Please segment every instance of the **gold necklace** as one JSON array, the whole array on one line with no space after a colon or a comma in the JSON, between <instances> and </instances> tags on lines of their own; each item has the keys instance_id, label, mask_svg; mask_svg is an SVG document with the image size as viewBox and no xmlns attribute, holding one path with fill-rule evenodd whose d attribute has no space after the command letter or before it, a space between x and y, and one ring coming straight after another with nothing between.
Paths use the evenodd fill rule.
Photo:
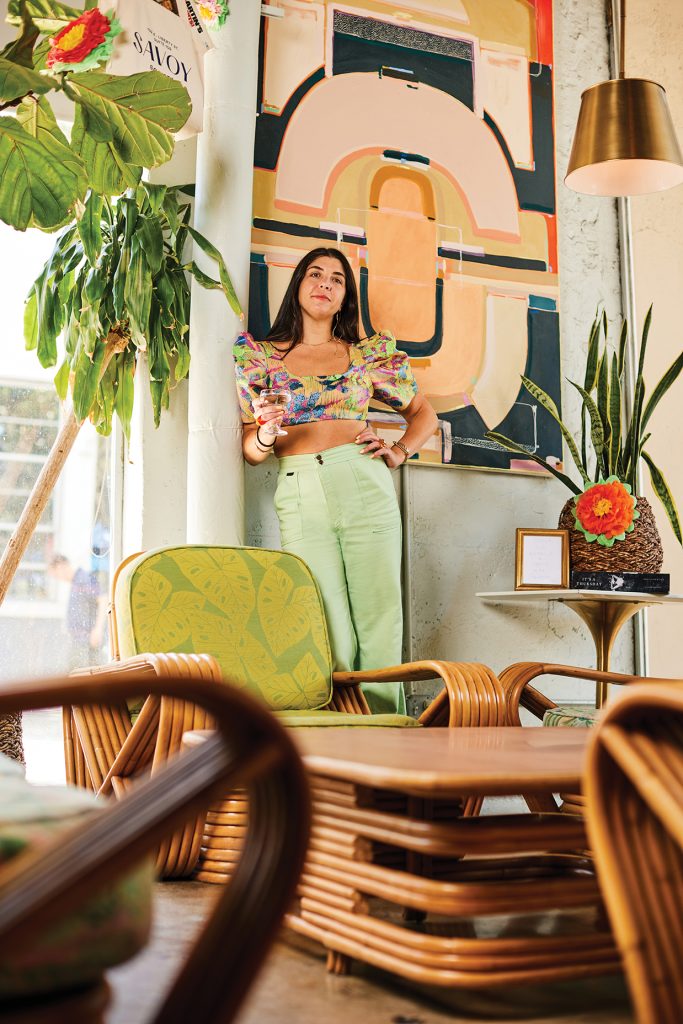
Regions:
<instances>
[{"instance_id":1,"label":"gold necklace","mask_svg":"<svg viewBox=\"0 0 683 1024\"><path fill-rule=\"evenodd\" d=\"M340 339L333 334L331 338L326 342L312 343L307 343L303 340L302 343L305 347L318 348L328 344L332 344L335 345L335 357L343 358L344 354L344 349Z\"/></svg>"}]
</instances>

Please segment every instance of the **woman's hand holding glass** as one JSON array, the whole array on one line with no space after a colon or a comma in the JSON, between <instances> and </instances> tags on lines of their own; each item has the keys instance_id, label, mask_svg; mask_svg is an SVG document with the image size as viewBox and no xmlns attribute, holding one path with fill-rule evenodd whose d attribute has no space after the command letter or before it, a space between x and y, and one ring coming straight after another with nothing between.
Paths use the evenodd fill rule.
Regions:
<instances>
[{"instance_id":1,"label":"woman's hand holding glass","mask_svg":"<svg viewBox=\"0 0 683 1024\"><path fill-rule=\"evenodd\" d=\"M269 434L274 437L287 435L287 431L280 428L287 409L291 403L292 395L287 389L263 389L252 403L256 422L258 426L263 428L264 433Z\"/></svg>"}]
</instances>

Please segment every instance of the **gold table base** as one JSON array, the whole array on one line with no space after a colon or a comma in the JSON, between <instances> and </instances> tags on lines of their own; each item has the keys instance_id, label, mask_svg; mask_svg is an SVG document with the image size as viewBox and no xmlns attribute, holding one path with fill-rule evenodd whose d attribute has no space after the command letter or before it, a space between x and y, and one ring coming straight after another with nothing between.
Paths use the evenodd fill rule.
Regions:
<instances>
[{"instance_id":1,"label":"gold table base","mask_svg":"<svg viewBox=\"0 0 683 1024\"><path fill-rule=\"evenodd\" d=\"M614 642L622 626L640 610L648 606L650 602L644 601L641 596L637 601L632 601L586 600L560 599L562 603L573 609L589 628L596 648L597 668L603 671L609 671L610 657ZM608 683L596 682L596 708L601 708L606 702Z\"/></svg>"}]
</instances>

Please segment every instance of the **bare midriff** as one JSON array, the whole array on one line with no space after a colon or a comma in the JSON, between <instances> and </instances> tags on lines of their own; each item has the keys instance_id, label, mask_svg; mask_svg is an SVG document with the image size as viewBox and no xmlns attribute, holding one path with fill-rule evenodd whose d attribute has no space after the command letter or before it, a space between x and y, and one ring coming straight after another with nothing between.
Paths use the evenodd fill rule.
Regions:
<instances>
[{"instance_id":1,"label":"bare midriff","mask_svg":"<svg viewBox=\"0 0 683 1024\"><path fill-rule=\"evenodd\" d=\"M348 420L330 419L295 425L286 424L287 436L278 437L274 451L275 455L279 457L304 454L314 454L334 447L355 442L356 437L365 427L365 420Z\"/></svg>"}]
</instances>

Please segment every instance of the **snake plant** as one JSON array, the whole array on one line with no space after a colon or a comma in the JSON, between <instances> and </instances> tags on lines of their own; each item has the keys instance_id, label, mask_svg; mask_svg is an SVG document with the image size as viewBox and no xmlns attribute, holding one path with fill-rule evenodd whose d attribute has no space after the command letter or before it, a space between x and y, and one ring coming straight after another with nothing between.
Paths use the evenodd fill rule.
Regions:
<instances>
[{"instance_id":1,"label":"snake plant","mask_svg":"<svg viewBox=\"0 0 683 1024\"><path fill-rule=\"evenodd\" d=\"M71 383L74 414L79 422L89 416L100 433L109 434L115 411L128 435L133 401L133 374L139 352L147 351L155 424L159 423L161 409L168 406L170 388L188 374L190 359L188 340L190 292L186 271L204 287L222 290L235 313L241 316L241 309L220 252L210 242L188 225L190 206L176 189L145 183L114 201L89 192L80 218L59 233L52 253L30 290L25 309L24 328L26 348L35 350L44 368L58 364L58 339L63 339L64 351L54 385L63 400ZM188 234L218 266L218 280L207 275L193 262L185 262L183 256Z\"/></svg>"},{"instance_id":2,"label":"snake plant","mask_svg":"<svg viewBox=\"0 0 683 1024\"><path fill-rule=\"evenodd\" d=\"M629 323L623 322L616 350L609 351L606 313L597 313L591 328L583 385L569 381L582 398L580 442L578 442L562 420L555 404L542 388L523 375L521 381L529 393L557 422L582 481L582 487L556 467L500 433L492 431L485 436L507 449L533 459L577 495L597 481L615 477L629 485L633 494L637 493L637 477L641 458L648 467L653 488L664 508L679 543L683 544L683 536L675 501L664 476L645 448L651 434L648 430L650 419L661 399L678 377L683 367L683 351L659 380L646 403L643 369L652 316L650 306L643 327L632 407L629 416L624 412L625 357Z\"/></svg>"}]
</instances>

